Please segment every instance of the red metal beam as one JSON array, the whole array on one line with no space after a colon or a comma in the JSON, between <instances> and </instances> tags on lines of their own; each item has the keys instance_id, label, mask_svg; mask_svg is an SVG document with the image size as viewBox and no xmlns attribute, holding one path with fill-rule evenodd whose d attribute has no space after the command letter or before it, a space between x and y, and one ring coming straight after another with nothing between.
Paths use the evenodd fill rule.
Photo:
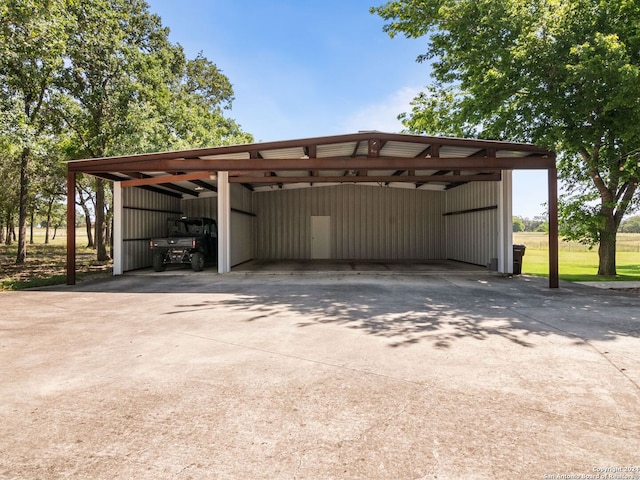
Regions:
<instances>
[{"instance_id":1,"label":"red metal beam","mask_svg":"<svg viewBox=\"0 0 640 480\"><path fill-rule=\"evenodd\" d=\"M379 182L383 183L388 182L423 183L431 182L450 183L460 183L478 181L501 181L501 174L489 174L487 175L474 175L438 176L434 175L426 176L327 176L323 177L299 176L254 177L250 176L229 178L229 183L326 183L338 182L342 183L363 182Z\"/></svg>"},{"instance_id":2,"label":"red metal beam","mask_svg":"<svg viewBox=\"0 0 640 480\"><path fill-rule=\"evenodd\" d=\"M82 160L70 162L69 165L96 161L117 159L121 163L142 161L158 159L181 158L192 159L205 156L270 150L366 141L373 139L385 142L392 141L423 144L427 147L431 145L473 148L493 148L499 151L512 151L529 152L540 155L555 156L553 152L531 144L486 140L423 136L422 135L393 134L377 132L364 132L362 133L330 136L293 140L204 148L179 151L161 152L138 155L131 155L101 159ZM72 167L76 171L83 171L79 167ZM431 156L437 156L432 147ZM309 156L314 157L310 151Z\"/></svg>"},{"instance_id":3,"label":"red metal beam","mask_svg":"<svg viewBox=\"0 0 640 480\"><path fill-rule=\"evenodd\" d=\"M165 184L183 181L188 181L206 179L210 178L211 173L207 171L208 172L197 172L185 174L171 175L165 175L158 177L152 177L130 180L122 181L120 185L124 188L148 185Z\"/></svg>"},{"instance_id":4,"label":"red metal beam","mask_svg":"<svg viewBox=\"0 0 640 480\"><path fill-rule=\"evenodd\" d=\"M268 171L353 170L363 169L394 170L408 169L423 170L460 170L479 171L489 169L544 169L555 168L555 157L536 157L514 158L510 157L492 158L470 158L466 157L448 158L416 158L394 157L364 158L332 157L331 158L287 159L221 159L213 160L191 159L168 159L125 162L107 159L81 164L68 164L69 170L83 173L122 172L182 171L187 172L247 170L252 171Z\"/></svg>"},{"instance_id":5,"label":"red metal beam","mask_svg":"<svg viewBox=\"0 0 640 480\"><path fill-rule=\"evenodd\" d=\"M558 222L558 203L557 168L550 168L548 171L548 181L549 231L549 288L559 288L559 270L558 259L559 255L558 238L559 233Z\"/></svg>"}]
</instances>

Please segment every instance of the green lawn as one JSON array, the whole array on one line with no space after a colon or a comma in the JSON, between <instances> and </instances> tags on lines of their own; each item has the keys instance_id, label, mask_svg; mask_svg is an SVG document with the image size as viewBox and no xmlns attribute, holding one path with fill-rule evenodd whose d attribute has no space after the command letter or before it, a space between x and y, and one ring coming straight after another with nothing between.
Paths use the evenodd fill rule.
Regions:
<instances>
[{"instance_id":1,"label":"green lawn","mask_svg":"<svg viewBox=\"0 0 640 480\"><path fill-rule=\"evenodd\" d=\"M598 260L597 248L590 250L585 246L575 242L569 242L559 241L559 273L561 279L572 281L620 281L631 280L640 281L640 234L619 234L618 239L617 266L617 276L611 277L597 276ZM543 233L530 233L514 233L513 238L514 244L523 244L527 246L523 260L523 273L544 276L548 276L548 236Z\"/></svg>"},{"instance_id":2,"label":"green lawn","mask_svg":"<svg viewBox=\"0 0 640 480\"><path fill-rule=\"evenodd\" d=\"M34 229L34 244L27 244L27 257L25 263L21 265L16 265L15 261L17 254L17 244L8 245L0 244L0 290L14 290L66 283L66 240L65 231L59 231L55 240L51 240L49 244L44 244L44 229ZM76 263L77 278L82 279L91 276L108 274L111 270L111 262L97 262L95 251L85 247L87 241L86 237L80 231L76 240Z\"/></svg>"},{"instance_id":3,"label":"green lawn","mask_svg":"<svg viewBox=\"0 0 640 480\"><path fill-rule=\"evenodd\" d=\"M33 245L28 245L27 262L20 266L15 266L16 246L0 245L0 290L11 290L65 282L65 250L66 239L63 232L58 232L58 237L48 245L44 245L44 232L37 228ZM591 250L578 243L561 241L559 245L559 270L561 279L572 281L614 281L633 280L640 281L640 234L619 234L618 239L617 270L619 275L613 277L596 276L598 261L597 249ZM513 233L514 244L524 244L526 248L523 264L523 273L542 276L548 276L548 236L543 233L530 233ZM78 277L82 278L87 275L108 274L111 267L110 262L95 262L95 251L83 247L87 239L79 232L76 252Z\"/></svg>"}]
</instances>

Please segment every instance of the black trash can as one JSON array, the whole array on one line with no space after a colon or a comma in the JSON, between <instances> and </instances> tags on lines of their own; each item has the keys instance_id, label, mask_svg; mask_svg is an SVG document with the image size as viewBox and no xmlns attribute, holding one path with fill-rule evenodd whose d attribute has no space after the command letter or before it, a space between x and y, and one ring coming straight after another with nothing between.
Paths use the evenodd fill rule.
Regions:
<instances>
[{"instance_id":1,"label":"black trash can","mask_svg":"<svg viewBox=\"0 0 640 480\"><path fill-rule=\"evenodd\" d=\"M522 245L514 244L513 247L513 274L520 275L522 272L522 267L523 257L525 254L526 246Z\"/></svg>"}]
</instances>

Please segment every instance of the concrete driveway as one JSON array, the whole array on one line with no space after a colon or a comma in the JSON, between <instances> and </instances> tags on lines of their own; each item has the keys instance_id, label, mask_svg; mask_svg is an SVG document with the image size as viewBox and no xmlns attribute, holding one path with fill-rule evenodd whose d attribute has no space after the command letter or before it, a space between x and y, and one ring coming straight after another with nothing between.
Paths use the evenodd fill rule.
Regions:
<instances>
[{"instance_id":1,"label":"concrete driveway","mask_svg":"<svg viewBox=\"0 0 640 480\"><path fill-rule=\"evenodd\" d=\"M565 283L560 290L548 290L545 278L503 278L490 274L410 275L217 275L204 272L190 275L128 276L75 286L0 294L0 478L35 479L79 478L188 479L403 479L640 478L640 297Z\"/></svg>"}]
</instances>

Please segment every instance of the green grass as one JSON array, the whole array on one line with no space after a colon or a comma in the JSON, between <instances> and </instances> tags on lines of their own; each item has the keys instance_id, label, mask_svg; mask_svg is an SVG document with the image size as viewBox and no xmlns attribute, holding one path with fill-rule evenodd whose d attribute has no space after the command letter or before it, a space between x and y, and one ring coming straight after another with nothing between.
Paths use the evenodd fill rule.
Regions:
<instances>
[{"instance_id":1,"label":"green grass","mask_svg":"<svg viewBox=\"0 0 640 480\"><path fill-rule=\"evenodd\" d=\"M54 275L47 277L34 277L23 280L7 277L0 281L0 290L21 290L30 288L34 288L57 285L61 285L66 283L66 275Z\"/></svg>"},{"instance_id":2,"label":"green grass","mask_svg":"<svg viewBox=\"0 0 640 480\"><path fill-rule=\"evenodd\" d=\"M589 250L587 246L574 242L566 242L561 240L559 244L559 274L561 279L571 281L640 281L640 234L619 234L618 239L617 266L617 276L597 276L598 256L596 248ZM523 260L523 273L541 276L548 276L548 236L543 233L518 233L513 234L514 244L523 244L527 246Z\"/></svg>"},{"instance_id":3,"label":"green grass","mask_svg":"<svg viewBox=\"0 0 640 480\"><path fill-rule=\"evenodd\" d=\"M16 290L62 284L66 283L66 237L58 232L57 238L48 244L44 244L44 229L34 229L34 244L27 244L27 258L24 264L16 266L17 246L15 242L10 245L0 245L0 290ZM111 270L111 262L97 262L95 250L85 248L86 237L78 235L76 242L76 277L78 281L98 275L110 274Z\"/></svg>"},{"instance_id":4,"label":"green grass","mask_svg":"<svg viewBox=\"0 0 640 480\"><path fill-rule=\"evenodd\" d=\"M0 245L0 290L14 290L60 284L66 283L66 237L58 231L58 237L49 244L44 245L44 229L35 229L34 244L27 245L27 260L24 265L14 265L18 247L14 244L9 246ZM619 275L612 277L597 276L598 258L596 249L590 250L585 246L575 242L559 242L559 270L561 279L571 281L616 281L633 280L640 281L640 234L618 234L617 269ZM545 233L514 233L514 243L527 245L523 261L523 273L541 276L548 276L548 238ZM95 251L85 248L86 239L80 231L76 241L77 280L81 280L92 276L109 274L111 266L109 262L96 262Z\"/></svg>"}]
</instances>

